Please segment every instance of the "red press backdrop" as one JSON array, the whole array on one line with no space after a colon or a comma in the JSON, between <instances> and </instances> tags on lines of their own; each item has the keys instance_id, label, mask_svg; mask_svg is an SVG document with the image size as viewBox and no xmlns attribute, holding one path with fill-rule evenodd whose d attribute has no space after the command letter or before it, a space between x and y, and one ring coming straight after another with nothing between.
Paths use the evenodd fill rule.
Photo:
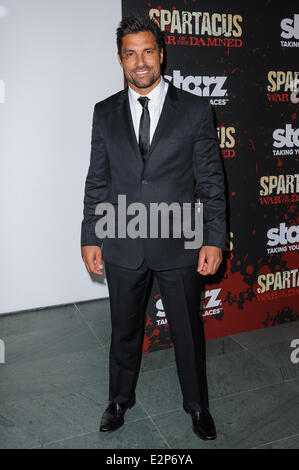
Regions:
<instances>
[{"instance_id":1,"label":"red press backdrop","mask_svg":"<svg viewBox=\"0 0 299 470\"><path fill-rule=\"evenodd\" d=\"M298 320L298 244L299 240L298 223L299 177L297 167L299 151L298 109L299 95L298 49L299 43L299 11L294 2L289 0L282 2L261 0L250 2L181 0L169 1L122 0L122 17L135 13L147 13L158 21L165 35L167 65L164 74L177 87L200 96L209 96L215 112L215 119L225 174L228 209L227 245L222 266L215 275L204 279L205 285L200 308L204 320L207 339ZM172 342L158 286L155 282L148 305L144 353L171 346Z\"/></svg>"}]
</instances>

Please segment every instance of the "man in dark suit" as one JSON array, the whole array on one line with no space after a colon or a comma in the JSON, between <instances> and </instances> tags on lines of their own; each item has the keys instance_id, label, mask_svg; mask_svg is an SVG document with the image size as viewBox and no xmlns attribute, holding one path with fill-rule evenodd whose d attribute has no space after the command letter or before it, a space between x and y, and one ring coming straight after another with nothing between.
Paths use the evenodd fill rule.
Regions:
<instances>
[{"instance_id":1,"label":"man in dark suit","mask_svg":"<svg viewBox=\"0 0 299 470\"><path fill-rule=\"evenodd\" d=\"M209 98L198 97L176 88L161 76L164 40L160 29L156 22L148 17L134 17L124 19L117 30L118 59L128 83L128 87L96 104L94 108L90 164L85 184L84 213L81 236L82 257L89 272L102 275L104 260L110 299L112 328L109 369L109 404L102 417L100 428L102 432L115 430L123 424L126 410L135 404L135 389L140 368L144 333L145 311L154 275L157 279L173 342L178 375L183 397L183 409L192 416L193 430L201 439L216 439L215 425L209 410L205 349L205 339L202 318L199 312L203 276L216 273L222 259L222 251L225 247L226 226L225 217L224 178ZM118 209L120 195L125 195L127 203L141 203L148 208L151 203L177 203L180 207L188 202L193 208L197 197L203 205L203 239L201 247L185 249L186 236L175 237L172 232L169 238L151 237L114 236L99 238L96 226L103 217L96 209L99 203L110 203ZM126 214L128 225L130 216Z\"/></svg>"}]
</instances>

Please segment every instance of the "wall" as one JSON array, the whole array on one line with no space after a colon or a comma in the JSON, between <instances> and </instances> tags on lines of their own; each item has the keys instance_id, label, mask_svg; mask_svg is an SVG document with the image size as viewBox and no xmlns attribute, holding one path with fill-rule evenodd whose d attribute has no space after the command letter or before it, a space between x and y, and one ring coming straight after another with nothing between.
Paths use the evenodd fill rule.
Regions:
<instances>
[{"instance_id":1,"label":"wall","mask_svg":"<svg viewBox=\"0 0 299 470\"><path fill-rule=\"evenodd\" d=\"M94 103L123 88L123 75L116 56L115 30L121 18L121 5L119 1L110 2L104 9L104 2L96 0L25 0L0 0L0 110L0 153L1 157L0 180L1 218L0 247L1 270L0 287L0 313L4 313L108 296L106 285L91 279L81 259L80 242L80 226L82 217L84 184L89 162L92 112Z\"/></svg>"}]
</instances>

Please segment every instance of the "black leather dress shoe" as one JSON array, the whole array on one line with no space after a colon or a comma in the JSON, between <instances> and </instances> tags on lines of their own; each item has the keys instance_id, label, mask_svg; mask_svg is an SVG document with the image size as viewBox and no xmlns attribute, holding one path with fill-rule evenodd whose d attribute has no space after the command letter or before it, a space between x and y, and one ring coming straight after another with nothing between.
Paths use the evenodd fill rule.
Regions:
<instances>
[{"instance_id":1,"label":"black leather dress shoe","mask_svg":"<svg viewBox=\"0 0 299 470\"><path fill-rule=\"evenodd\" d=\"M109 402L108 406L104 412L101 420L100 429L99 427L100 432L108 432L116 430L124 424L124 416L127 409L132 407L135 403L135 397L132 400L125 404L120 404L113 402Z\"/></svg>"},{"instance_id":2,"label":"black leather dress shoe","mask_svg":"<svg viewBox=\"0 0 299 470\"><path fill-rule=\"evenodd\" d=\"M193 423L193 430L197 436L204 440L211 440L216 439L216 430L215 426L214 421L208 409L201 411L195 411L191 410L188 406L184 404L183 407L186 412L191 414Z\"/></svg>"}]
</instances>

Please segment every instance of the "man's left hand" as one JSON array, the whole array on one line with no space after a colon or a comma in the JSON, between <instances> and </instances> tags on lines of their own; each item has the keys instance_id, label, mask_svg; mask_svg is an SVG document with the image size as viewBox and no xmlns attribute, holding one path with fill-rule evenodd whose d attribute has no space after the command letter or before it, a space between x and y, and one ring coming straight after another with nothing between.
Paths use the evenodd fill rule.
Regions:
<instances>
[{"instance_id":1,"label":"man's left hand","mask_svg":"<svg viewBox=\"0 0 299 470\"><path fill-rule=\"evenodd\" d=\"M197 271L201 274L205 276L210 274L214 274L217 270L223 258L222 255L222 249L218 247L212 246L202 246L202 247L199 253L198 266Z\"/></svg>"}]
</instances>

